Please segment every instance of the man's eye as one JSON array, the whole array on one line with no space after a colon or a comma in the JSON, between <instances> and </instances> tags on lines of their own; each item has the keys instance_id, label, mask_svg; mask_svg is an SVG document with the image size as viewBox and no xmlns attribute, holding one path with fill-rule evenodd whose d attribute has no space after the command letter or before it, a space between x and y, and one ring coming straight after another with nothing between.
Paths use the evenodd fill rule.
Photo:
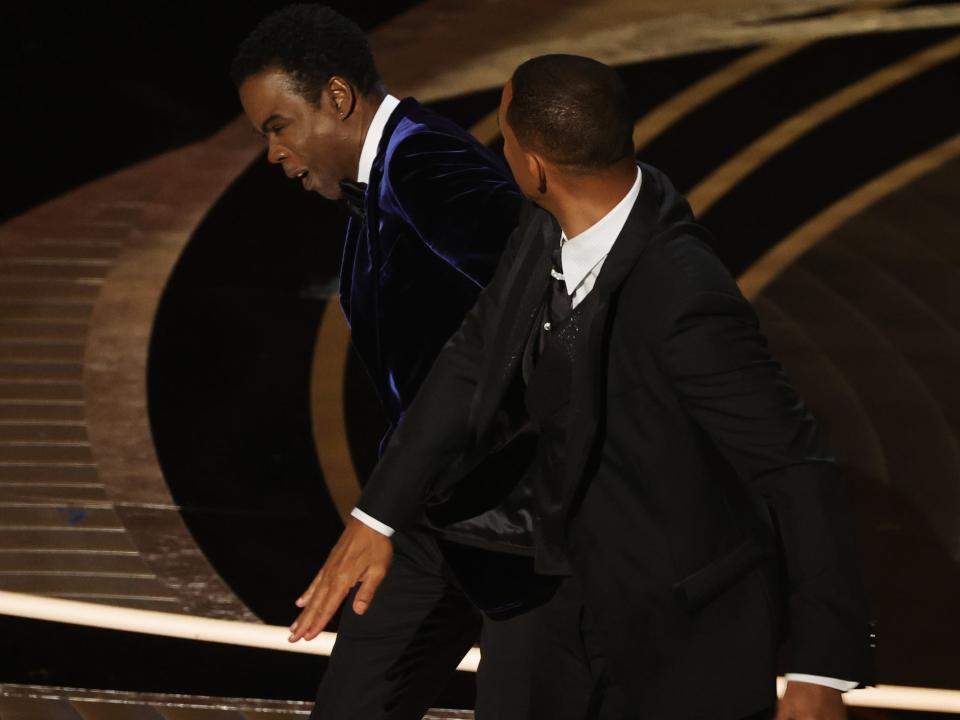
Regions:
<instances>
[{"instance_id":1,"label":"man's eye","mask_svg":"<svg viewBox=\"0 0 960 720\"><path fill-rule=\"evenodd\" d=\"M270 131L275 134L278 134L287 126L283 125L275 125L270 128Z\"/></svg>"}]
</instances>

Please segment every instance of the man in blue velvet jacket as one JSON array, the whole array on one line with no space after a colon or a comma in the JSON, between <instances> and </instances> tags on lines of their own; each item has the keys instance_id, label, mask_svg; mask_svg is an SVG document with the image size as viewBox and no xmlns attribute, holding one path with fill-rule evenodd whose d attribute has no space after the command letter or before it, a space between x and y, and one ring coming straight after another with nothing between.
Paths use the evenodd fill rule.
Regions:
<instances>
[{"instance_id":1,"label":"man in blue velvet jacket","mask_svg":"<svg viewBox=\"0 0 960 720\"><path fill-rule=\"evenodd\" d=\"M268 159L307 189L330 199L344 199L352 211L342 257L339 297L351 327L353 342L373 381L392 427L396 426L441 349L492 276L505 242L517 221L521 198L501 160L453 123L425 109L412 99L398 100L385 92L363 32L352 22L323 6L294 4L265 19L241 45L231 71L247 116L268 141ZM440 547L497 564L504 544L519 555L505 556L507 565L533 566L524 532L493 511L490 522L459 530L458 537L469 545L439 539L436 533L421 527L395 536L395 566L371 608L357 603L341 617L338 640L320 688L314 714L324 720L420 718L481 631L484 657L478 677L478 716L485 720L525 718L529 672L525 617L485 620L463 591ZM357 509L349 522L375 523Z\"/></svg>"}]
</instances>

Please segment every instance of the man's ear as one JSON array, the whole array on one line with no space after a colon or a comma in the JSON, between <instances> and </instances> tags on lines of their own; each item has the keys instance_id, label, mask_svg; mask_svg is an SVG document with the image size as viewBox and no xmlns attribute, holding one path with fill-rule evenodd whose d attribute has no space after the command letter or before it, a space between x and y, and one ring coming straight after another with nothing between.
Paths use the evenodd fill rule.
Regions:
<instances>
[{"instance_id":1,"label":"man's ear","mask_svg":"<svg viewBox=\"0 0 960 720\"><path fill-rule=\"evenodd\" d=\"M333 105L333 110L340 120L345 120L351 116L356 106L356 94L354 88L348 81L341 77L336 75L331 77L328 83L328 93Z\"/></svg>"},{"instance_id":2,"label":"man's ear","mask_svg":"<svg viewBox=\"0 0 960 720\"><path fill-rule=\"evenodd\" d=\"M547 189L547 180L546 167L542 159L536 153L526 152L527 167L530 175L536 181L538 190L543 195Z\"/></svg>"}]
</instances>

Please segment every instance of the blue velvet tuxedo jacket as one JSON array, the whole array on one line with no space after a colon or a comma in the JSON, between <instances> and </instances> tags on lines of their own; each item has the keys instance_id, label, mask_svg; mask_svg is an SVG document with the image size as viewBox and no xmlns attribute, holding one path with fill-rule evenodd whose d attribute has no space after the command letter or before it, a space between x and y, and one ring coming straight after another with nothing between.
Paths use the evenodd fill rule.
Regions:
<instances>
[{"instance_id":1,"label":"blue velvet tuxedo jacket","mask_svg":"<svg viewBox=\"0 0 960 720\"><path fill-rule=\"evenodd\" d=\"M502 161L460 127L408 98L402 101L389 118L375 158L364 199L365 220L351 219L347 229L340 275L340 300L352 333L353 345L372 379L393 431L445 342L459 326L481 290L490 280L506 242L517 221L522 199Z\"/></svg>"},{"instance_id":2,"label":"blue velvet tuxedo jacket","mask_svg":"<svg viewBox=\"0 0 960 720\"><path fill-rule=\"evenodd\" d=\"M519 219L522 198L502 160L458 125L409 99L403 99L388 119L371 170L364 200L364 220L351 218L346 234L340 274L340 301L351 329L352 341L371 378L390 424L381 444L382 451L441 350L493 276L503 250ZM510 614L543 591L535 580L530 588L532 543L527 485L516 483L532 465L534 444L515 442L510 451L476 470L514 490L501 502L501 494L489 493L490 502L477 504L476 499L464 495L434 511L428 519L451 543L442 546L450 566L475 603L492 615ZM502 551L491 555L475 549Z\"/></svg>"}]
</instances>

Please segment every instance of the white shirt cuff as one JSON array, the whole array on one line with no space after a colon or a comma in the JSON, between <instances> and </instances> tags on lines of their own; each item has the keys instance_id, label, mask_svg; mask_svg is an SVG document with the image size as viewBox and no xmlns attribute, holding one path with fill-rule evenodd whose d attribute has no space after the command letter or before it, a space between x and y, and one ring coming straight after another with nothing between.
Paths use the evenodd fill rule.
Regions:
<instances>
[{"instance_id":1,"label":"white shirt cuff","mask_svg":"<svg viewBox=\"0 0 960 720\"><path fill-rule=\"evenodd\" d=\"M788 681L802 682L826 686L838 690L842 692L846 692L855 688L860 684L858 682L814 675L795 673L786 673L784 677Z\"/></svg>"},{"instance_id":2,"label":"white shirt cuff","mask_svg":"<svg viewBox=\"0 0 960 720\"><path fill-rule=\"evenodd\" d=\"M358 508L354 508L351 512L351 516L355 518L372 529L387 537L391 537L394 533L394 529L372 517Z\"/></svg>"}]
</instances>

